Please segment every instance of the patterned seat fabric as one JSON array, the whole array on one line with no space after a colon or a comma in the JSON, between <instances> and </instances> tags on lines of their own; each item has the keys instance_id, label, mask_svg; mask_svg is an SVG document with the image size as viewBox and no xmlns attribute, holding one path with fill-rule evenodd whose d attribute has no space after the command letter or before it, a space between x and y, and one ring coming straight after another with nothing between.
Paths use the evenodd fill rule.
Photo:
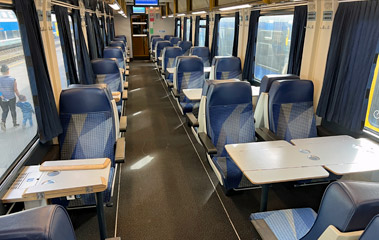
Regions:
<instances>
[{"instance_id":1,"label":"patterned seat fabric","mask_svg":"<svg viewBox=\"0 0 379 240\"><path fill-rule=\"evenodd\" d=\"M265 233L269 230L280 240L289 240L294 239L311 240L318 239L328 226L332 225L342 232L347 232L363 230L369 223L372 218L379 213L379 183L373 182L345 181L335 181L328 186L324 193L317 216L310 208L282 210L251 214L250 219L254 225L264 226L258 221L262 220L267 224L268 228L262 229Z\"/></svg>"},{"instance_id":2,"label":"patterned seat fabric","mask_svg":"<svg viewBox=\"0 0 379 240\"><path fill-rule=\"evenodd\" d=\"M217 155L211 156L213 162L221 174L224 186L226 190L247 187L252 185L245 177L226 152L225 145L229 144L255 142L255 133L252 101L250 84L246 82L242 82L237 80L223 81L210 80L206 82L208 86L205 111L206 117L206 131L208 135L217 149Z\"/></svg>"},{"instance_id":3,"label":"patterned seat fabric","mask_svg":"<svg viewBox=\"0 0 379 240\"><path fill-rule=\"evenodd\" d=\"M192 42L190 41L179 41L177 44L178 46L182 48L182 55L185 56L189 56L189 53L192 46Z\"/></svg>"},{"instance_id":4,"label":"patterned seat fabric","mask_svg":"<svg viewBox=\"0 0 379 240\"><path fill-rule=\"evenodd\" d=\"M166 73L166 80L173 82L173 74L167 74L169 73L165 70L168 68L174 68L176 65L176 57L181 56L182 54L182 49L179 47L167 47L165 48L164 48L162 56L163 57L162 70L162 71Z\"/></svg>"},{"instance_id":5,"label":"patterned seat fabric","mask_svg":"<svg viewBox=\"0 0 379 240\"><path fill-rule=\"evenodd\" d=\"M212 67L214 67L214 80L215 80L237 79L242 80L241 60L237 57L215 57L212 62Z\"/></svg>"},{"instance_id":6,"label":"patterned seat fabric","mask_svg":"<svg viewBox=\"0 0 379 240\"><path fill-rule=\"evenodd\" d=\"M169 41L170 39L171 37L172 39L173 35L165 35L164 38L165 41Z\"/></svg>"},{"instance_id":7,"label":"patterned seat fabric","mask_svg":"<svg viewBox=\"0 0 379 240\"><path fill-rule=\"evenodd\" d=\"M299 76L291 74L268 74L270 75L266 75L262 78L260 86L260 90L259 95L263 92L268 93L270 89L273 82L280 80L284 80L299 79Z\"/></svg>"},{"instance_id":8,"label":"patterned seat fabric","mask_svg":"<svg viewBox=\"0 0 379 240\"><path fill-rule=\"evenodd\" d=\"M93 70L95 75L96 75L96 83L102 84L103 83L107 84L109 89L113 92L117 91L121 92L122 90L122 82L120 72L118 65L116 61L112 59L96 59L91 61Z\"/></svg>"},{"instance_id":9,"label":"patterned seat fabric","mask_svg":"<svg viewBox=\"0 0 379 240\"><path fill-rule=\"evenodd\" d=\"M121 39L124 43L125 45L127 43L127 39L125 35L116 35L114 39L113 38L114 42L116 38L116 40Z\"/></svg>"},{"instance_id":10,"label":"patterned seat fabric","mask_svg":"<svg viewBox=\"0 0 379 240\"><path fill-rule=\"evenodd\" d=\"M195 46L197 47L192 47L190 50L190 56L197 56L201 58L203 62L205 68L210 66L210 55L209 48L207 47L199 47Z\"/></svg>"},{"instance_id":11,"label":"patterned seat fabric","mask_svg":"<svg viewBox=\"0 0 379 240\"><path fill-rule=\"evenodd\" d=\"M114 41L116 40L112 41L109 45L111 47L120 47L125 54L125 43L122 41Z\"/></svg>"},{"instance_id":12,"label":"patterned seat fabric","mask_svg":"<svg viewBox=\"0 0 379 240\"><path fill-rule=\"evenodd\" d=\"M313 85L312 81L306 80L280 80L272 83L269 93L269 120L270 130L282 139L289 141L292 139L307 138L316 137L317 135L316 123L313 105Z\"/></svg>"},{"instance_id":13,"label":"patterned seat fabric","mask_svg":"<svg viewBox=\"0 0 379 240\"><path fill-rule=\"evenodd\" d=\"M193 102L186 97L183 92L183 89L202 88L204 81L204 77L203 64L200 58L196 57L191 57L187 56L185 57L177 57L177 61L176 65L177 69L176 74L176 87L179 93L180 93L179 102L181 106L184 113L191 112L199 107L199 102Z\"/></svg>"},{"instance_id":14,"label":"patterned seat fabric","mask_svg":"<svg viewBox=\"0 0 379 240\"><path fill-rule=\"evenodd\" d=\"M263 220L278 239L289 240L297 240L302 238L311 228L315 221L317 214L310 208L301 208L299 209L290 209L284 210L255 213L251 214L250 220Z\"/></svg>"},{"instance_id":15,"label":"patterned seat fabric","mask_svg":"<svg viewBox=\"0 0 379 240\"><path fill-rule=\"evenodd\" d=\"M158 37L154 37L153 39L152 37L151 43L151 47L154 51L156 48L156 46L157 42L162 41L164 41L163 38Z\"/></svg>"},{"instance_id":16,"label":"patterned seat fabric","mask_svg":"<svg viewBox=\"0 0 379 240\"><path fill-rule=\"evenodd\" d=\"M176 37L171 37L169 40L170 42L173 46L178 44L178 43L180 40L180 38Z\"/></svg>"},{"instance_id":17,"label":"patterned seat fabric","mask_svg":"<svg viewBox=\"0 0 379 240\"><path fill-rule=\"evenodd\" d=\"M156 58L158 61L158 65L161 66L162 62L162 61L158 59L158 57L162 57L163 56L163 52L164 48L169 47L171 47L171 43L168 41L159 41L158 43L157 41L155 52L156 50Z\"/></svg>"},{"instance_id":18,"label":"patterned seat fabric","mask_svg":"<svg viewBox=\"0 0 379 240\"><path fill-rule=\"evenodd\" d=\"M90 86L83 88L69 88L62 91L60 99L60 118L63 129L63 133L58 137L60 148L60 158L65 159L107 158L111 160L113 169L115 164L115 154L116 132L115 122L113 109L110 100L110 94L106 88L97 86L91 87ZM81 195L82 204L91 205L95 203L93 197ZM104 195L106 203L110 197L111 184L110 183ZM114 171L112 168L111 172L112 176ZM110 177L111 182L113 178ZM88 199L92 202L87 201Z\"/></svg>"},{"instance_id":19,"label":"patterned seat fabric","mask_svg":"<svg viewBox=\"0 0 379 240\"><path fill-rule=\"evenodd\" d=\"M119 47L106 47L104 50L104 58L113 58L117 59L118 64L119 68L124 69L127 67L125 65L124 54L121 48Z\"/></svg>"}]
</instances>

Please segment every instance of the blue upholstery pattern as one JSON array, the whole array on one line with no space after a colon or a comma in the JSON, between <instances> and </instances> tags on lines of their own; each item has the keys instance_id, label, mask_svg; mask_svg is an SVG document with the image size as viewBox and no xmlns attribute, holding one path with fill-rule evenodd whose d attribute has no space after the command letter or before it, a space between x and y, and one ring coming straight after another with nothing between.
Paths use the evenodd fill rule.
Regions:
<instances>
[{"instance_id":1,"label":"blue upholstery pattern","mask_svg":"<svg viewBox=\"0 0 379 240\"><path fill-rule=\"evenodd\" d=\"M100 83L104 83L107 84L111 92L112 91L117 91L121 92L122 90L120 71L117 62L112 59L96 59L91 61L93 70L95 75L96 75L96 82L102 84Z\"/></svg>"},{"instance_id":2,"label":"blue upholstery pattern","mask_svg":"<svg viewBox=\"0 0 379 240\"><path fill-rule=\"evenodd\" d=\"M237 57L215 57L212 62L212 66L214 66L215 76L215 80L237 79L241 80L242 78L241 60Z\"/></svg>"},{"instance_id":3,"label":"blue upholstery pattern","mask_svg":"<svg viewBox=\"0 0 379 240\"><path fill-rule=\"evenodd\" d=\"M237 80L233 81L207 81L208 87L205 114L206 112L206 127L208 135L217 149L217 154L211 157L214 163L222 175L224 185L227 190L240 187L251 186L250 182L246 179L240 170L226 152L225 145L229 144L255 142L255 133L252 101L250 84L246 82L242 82Z\"/></svg>"},{"instance_id":4,"label":"blue upholstery pattern","mask_svg":"<svg viewBox=\"0 0 379 240\"><path fill-rule=\"evenodd\" d=\"M160 38L160 35L151 35L150 38L151 41L152 39L158 37L156 38Z\"/></svg>"},{"instance_id":5,"label":"blue upholstery pattern","mask_svg":"<svg viewBox=\"0 0 379 240\"><path fill-rule=\"evenodd\" d=\"M5 240L28 239L51 240L74 240L76 239L74 230L69 216L66 210L62 206L56 205L49 205L43 207L35 208L3 216L0 217L0 239Z\"/></svg>"},{"instance_id":6,"label":"blue upholstery pattern","mask_svg":"<svg viewBox=\"0 0 379 240\"><path fill-rule=\"evenodd\" d=\"M175 36L171 35L165 35L164 38L165 41L169 41L170 39L171 38Z\"/></svg>"},{"instance_id":7,"label":"blue upholstery pattern","mask_svg":"<svg viewBox=\"0 0 379 240\"><path fill-rule=\"evenodd\" d=\"M157 42L161 41L165 41L163 39L159 37L154 37L156 38L152 38L152 49L155 50L156 48L156 46Z\"/></svg>"},{"instance_id":8,"label":"blue upholstery pattern","mask_svg":"<svg viewBox=\"0 0 379 240\"><path fill-rule=\"evenodd\" d=\"M176 63L176 57L181 56L182 54L182 49L179 47L165 47L163 51L163 55L162 53L164 63L163 66L163 72L166 72L166 69L175 67Z\"/></svg>"},{"instance_id":9,"label":"blue upholstery pattern","mask_svg":"<svg viewBox=\"0 0 379 240\"><path fill-rule=\"evenodd\" d=\"M109 45L111 47L120 47L125 54L125 43L124 45L123 41L114 41L116 40L112 41Z\"/></svg>"},{"instance_id":10,"label":"blue upholstery pattern","mask_svg":"<svg viewBox=\"0 0 379 240\"><path fill-rule=\"evenodd\" d=\"M282 139L289 141L292 139L307 138L316 137L317 135L316 123L313 105L313 82L306 80L279 80L272 83L269 93L269 120L270 130Z\"/></svg>"},{"instance_id":11,"label":"blue upholstery pattern","mask_svg":"<svg viewBox=\"0 0 379 240\"><path fill-rule=\"evenodd\" d=\"M157 41L156 48L156 55L157 57L161 57L163 53L164 48L172 46L170 45L172 44L168 41L159 41L158 43ZM161 65L161 61L159 59L158 61L158 65Z\"/></svg>"},{"instance_id":12,"label":"blue upholstery pattern","mask_svg":"<svg viewBox=\"0 0 379 240\"><path fill-rule=\"evenodd\" d=\"M125 35L117 35L116 34L115 39L122 39L125 45L126 45L127 41L127 39Z\"/></svg>"},{"instance_id":13,"label":"blue upholstery pattern","mask_svg":"<svg viewBox=\"0 0 379 240\"><path fill-rule=\"evenodd\" d=\"M297 209L292 209L273 211L254 213L250 215L250 220L264 220L265 222L277 238L279 240L297 240L302 238L310 229L314 223L317 215L311 208L301 208Z\"/></svg>"},{"instance_id":14,"label":"blue upholstery pattern","mask_svg":"<svg viewBox=\"0 0 379 240\"><path fill-rule=\"evenodd\" d=\"M178 44L178 43L180 40L180 38L176 37L171 37L169 40L170 42L173 46Z\"/></svg>"},{"instance_id":15,"label":"blue upholstery pattern","mask_svg":"<svg viewBox=\"0 0 379 240\"><path fill-rule=\"evenodd\" d=\"M189 56L190 49L192 46L192 42L190 41L179 41L177 45L182 48L182 55L187 56Z\"/></svg>"},{"instance_id":16,"label":"blue upholstery pattern","mask_svg":"<svg viewBox=\"0 0 379 240\"><path fill-rule=\"evenodd\" d=\"M203 62L205 68L210 66L210 55L209 48L207 47L201 47L195 46L190 49L190 55L193 56L197 56L201 58Z\"/></svg>"},{"instance_id":17,"label":"blue upholstery pattern","mask_svg":"<svg viewBox=\"0 0 379 240\"><path fill-rule=\"evenodd\" d=\"M120 47L105 47L104 52L104 58L115 58L117 59L119 68L125 69L124 53Z\"/></svg>"},{"instance_id":18,"label":"blue upholstery pattern","mask_svg":"<svg viewBox=\"0 0 379 240\"><path fill-rule=\"evenodd\" d=\"M272 83L278 80L299 79L300 78L296 75L290 74L268 74L270 75L265 75L262 79L260 85L260 90L259 95L263 92L268 93L271 87Z\"/></svg>"},{"instance_id":19,"label":"blue upholstery pattern","mask_svg":"<svg viewBox=\"0 0 379 240\"><path fill-rule=\"evenodd\" d=\"M359 239L360 240L370 240L377 239L379 235L379 215L376 215L370 222L366 228L364 232Z\"/></svg>"},{"instance_id":20,"label":"blue upholstery pattern","mask_svg":"<svg viewBox=\"0 0 379 240\"><path fill-rule=\"evenodd\" d=\"M186 97L183 92L183 89L202 88L205 80L204 77L203 64L200 58L196 57L178 57L177 60L177 66L176 64L177 69L176 73L177 75L176 79L178 80L176 85L177 89L180 94L179 102L181 106L184 113L190 112L199 107L199 102L193 102Z\"/></svg>"},{"instance_id":21,"label":"blue upholstery pattern","mask_svg":"<svg viewBox=\"0 0 379 240\"><path fill-rule=\"evenodd\" d=\"M116 37L112 40L114 41L118 41L116 42L120 41L124 43L126 45L127 45L126 36L125 38L123 37Z\"/></svg>"}]
</instances>

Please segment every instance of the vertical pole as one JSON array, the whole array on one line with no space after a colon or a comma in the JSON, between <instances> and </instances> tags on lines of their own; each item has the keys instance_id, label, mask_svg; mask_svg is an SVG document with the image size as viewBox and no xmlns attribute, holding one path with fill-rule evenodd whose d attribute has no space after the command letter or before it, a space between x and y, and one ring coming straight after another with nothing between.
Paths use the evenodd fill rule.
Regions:
<instances>
[{"instance_id":1,"label":"vertical pole","mask_svg":"<svg viewBox=\"0 0 379 240\"><path fill-rule=\"evenodd\" d=\"M263 212L267 210L268 194L269 190L269 186L268 184L264 184L265 185L262 185L261 199L260 208L260 212Z\"/></svg>"},{"instance_id":2,"label":"vertical pole","mask_svg":"<svg viewBox=\"0 0 379 240\"><path fill-rule=\"evenodd\" d=\"M105 240L107 238L106 223L104 214L103 199L103 192L97 192L96 195L96 205L98 221L100 234L101 240Z\"/></svg>"},{"instance_id":3,"label":"vertical pole","mask_svg":"<svg viewBox=\"0 0 379 240\"><path fill-rule=\"evenodd\" d=\"M174 14L177 14L178 12L178 0L174 0L174 7L173 11L174 9Z\"/></svg>"}]
</instances>

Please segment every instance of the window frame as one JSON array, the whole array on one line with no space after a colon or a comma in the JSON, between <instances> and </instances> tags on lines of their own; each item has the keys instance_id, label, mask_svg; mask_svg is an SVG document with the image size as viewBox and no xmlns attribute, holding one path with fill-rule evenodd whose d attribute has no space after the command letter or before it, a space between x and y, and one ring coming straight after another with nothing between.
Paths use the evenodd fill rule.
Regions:
<instances>
[{"instance_id":1,"label":"window frame","mask_svg":"<svg viewBox=\"0 0 379 240\"><path fill-rule=\"evenodd\" d=\"M200 43L199 45L200 41L200 29L204 29L205 31L205 33L204 46L202 46L200 47L205 47L206 37L210 38L206 34L207 25L210 23L207 22L207 18L206 17L204 18L200 18L199 22L199 26L198 29L195 29L196 32L198 37L198 46L200 46ZM205 21L205 25L201 25L200 23L201 21Z\"/></svg>"},{"instance_id":2,"label":"window frame","mask_svg":"<svg viewBox=\"0 0 379 240\"><path fill-rule=\"evenodd\" d=\"M186 22L187 20L186 25L186 30L185 37L185 41L190 41L190 39L192 31L192 17L190 16L191 17L187 17ZM189 19L189 23L188 25L188 21ZM187 35L188 32L188 37Z\"/></svg>"},{"instance_id":3,"label":"window frame","mask_svg":"<svg viewBox=\"0 0 379 240\"><path fill-rule=\"evenodd\" d=\"M181 18L177 18L175 22L175 27L177 30L177 35L175 37L181 38L181 29L182 25L181 22ZM179 30L178 28L179 26Z\"/></svg>"},{"instance_id":4,"label":"window frame","mask_svg":"<svg viewBox=\"0 0 379 240\"><path fill-rule=\"evenodd\" d=\"M379 94L379 92L374 91L379 89L379 79L378 81L379 75L379 49L376 54L376 58L373 65L373 73L369 75L372 80L370 91L368 99L368 102L363 131L365 131L379 138L379 125L378 127L371 124L369 119L372 106L373 102L374 94ZM379 111L377 109L374 113L374 115L376 111Z\"/></svg>"}]
</instances>

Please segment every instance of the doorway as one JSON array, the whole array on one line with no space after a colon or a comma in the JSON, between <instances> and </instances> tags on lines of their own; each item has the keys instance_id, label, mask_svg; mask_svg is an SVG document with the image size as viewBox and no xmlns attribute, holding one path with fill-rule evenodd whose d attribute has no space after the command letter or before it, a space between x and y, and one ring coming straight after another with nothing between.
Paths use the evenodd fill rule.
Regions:
<instances>
[{"instance_id":1,"label":"doorway","mask_svg":"<svg viewBox=\"0 0 379 240\"><path fill-rule=\"evenodd\" d=\"M148 15L146 14L139 14L137 15L131 15L132 40L133 52L133 58L136 59L149 59L148 37L148 28L149 30L148 21Z\"/></svg>"}]
</instances>

